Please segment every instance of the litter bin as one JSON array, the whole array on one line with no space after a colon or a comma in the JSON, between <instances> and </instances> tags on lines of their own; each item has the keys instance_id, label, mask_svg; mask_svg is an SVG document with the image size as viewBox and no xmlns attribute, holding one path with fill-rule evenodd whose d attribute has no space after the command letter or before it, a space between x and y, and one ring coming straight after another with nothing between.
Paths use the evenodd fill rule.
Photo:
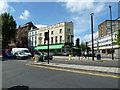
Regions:
<instances>
[{"instance_id":1,"label":"litter bin","mask_svg":"<svg viewBox=\"0 0 120 90\"><path fill-rule=\"evenodd\" d=\"M101 55L99 54L97 54L97 60L101 60Z\"/></svg>"}]
</instances>

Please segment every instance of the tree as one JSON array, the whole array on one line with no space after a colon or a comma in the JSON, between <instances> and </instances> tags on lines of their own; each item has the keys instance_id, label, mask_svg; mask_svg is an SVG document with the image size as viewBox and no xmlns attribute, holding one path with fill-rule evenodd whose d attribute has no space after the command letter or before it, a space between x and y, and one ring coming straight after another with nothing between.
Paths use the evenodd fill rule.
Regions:
<instances>
[{"instance_id":1,"label":"tree","mask_svg":"<svg viewBox=\"0 0 120 90\"><path fill-rule=\"evenodd\" d=\"M84 51L86 50L89 51L92 49L85 44L87 43L82 42L80 45L80 46L83 52Z\"/></svg>"},{"instance_id":2,"label":"tree","mask_svg":"<svg viewBox=\"0 0 120 90\"><path fill-rule=\"evenodd\" d=\"M6 13L4 13L0 15L2 22L2 47L5 48L6 48L11 41L11 40L15 40L16 32L16 22L13 17L13 16L8 13L4 12Z\"/></svg>"},{"instance_id":3,"label":"tree","mask_svg":"<svg viewBox=\"0 0 120 90\"><path fill-rule=\"evenodd\" d=\"M119 29L117 34L115 34L115 38L113 44L120 45L120 29Z\"/></svg>"},{"instance_id":4,"label":"tree","mask_svg":"<svg viewBox=\"0 0 120 90\"><path fill-rule=\"evenodd\" d=\"M84 42L83 41L80 45L80 46L83 52L84 50L85 52L86 46Z\"/></svg>"}]
</instances>

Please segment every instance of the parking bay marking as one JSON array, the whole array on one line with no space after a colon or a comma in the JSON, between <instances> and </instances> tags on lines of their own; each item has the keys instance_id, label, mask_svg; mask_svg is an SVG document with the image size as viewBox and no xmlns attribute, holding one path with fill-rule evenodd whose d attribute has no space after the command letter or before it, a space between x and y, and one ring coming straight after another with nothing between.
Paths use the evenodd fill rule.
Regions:
<instances>
[{"instance_id":1,"label":"parking bay marking","mask_svg":"<svg viewBox=\"0 0 120 90\"><path fill-rule=\"evenodd\" d=\"M78 73L86 74L100 76L109 77L116 78L120 78L120 76L111 75L107 74L101 74L88 72L84 72L80 71L67 69L57 68L44 66L35 65L29 64L25 64L29 66L30 66L43 68L55 70L61 71L65 71L69 72Z\"/></svg>"}]
</instances>

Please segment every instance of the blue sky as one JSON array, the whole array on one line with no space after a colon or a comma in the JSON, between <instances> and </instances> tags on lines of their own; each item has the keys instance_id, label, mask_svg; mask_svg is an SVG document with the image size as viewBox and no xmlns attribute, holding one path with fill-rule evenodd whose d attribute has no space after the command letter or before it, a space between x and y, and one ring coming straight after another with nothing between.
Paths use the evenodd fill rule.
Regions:
<instances>
[{"instance_id":1,"label":"blue sky","mask_svg":"<svg viewBox=\"0 0 120 90\"><path fill-rule=\"evenodd\" d=\"M81 40L82 41L89 41L91 37L90 19L90 13L93 12L94 14L94 35L95 39L97 37L98 25L104 21L109 19L109 10L108 6L111 5L112 7L113 19L119 18L118 17L118 2L94 2L94 0L91 0L91 2L69 2L69 0L65 0L65 2L61 2L61 0L58 1L60 2L4 2L3 6L3 10L9 12L12 16L13 14L15 21L16 19L17 25L17 26L22 25L30 21L31 21L34 23L32 24L44 26L45 25L50 25L55 24L61 22L66 22L73 21L74 25L74 38L75 40L78 36ZM1 8L0 10L0 13L3 12ZM75 1L77 0L73 0Z\"/></svg>"}]
</instances>

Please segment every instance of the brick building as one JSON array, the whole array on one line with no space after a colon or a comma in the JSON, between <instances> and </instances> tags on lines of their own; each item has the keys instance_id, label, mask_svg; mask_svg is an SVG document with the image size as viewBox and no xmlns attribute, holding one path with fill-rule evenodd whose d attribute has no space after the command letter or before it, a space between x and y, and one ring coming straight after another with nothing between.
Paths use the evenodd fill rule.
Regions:
<instances>
[{"instance_id":1,"label":"brick building","mask_svg":"<svg viewBox=\"0 0 120 90\"><path fill-rule=\"evenodd\" d=\"M98 25L98 37L100 38L107 35L111 33L111 20L105 20L105 21ZM116 32L118 29L119 27L120 29L120 17L115 20L112 20L112 32Z\"/></svg>"},{"instance_id":2,"label":"brick building","mask_svg":"<svg viewBox=\"0 0 120 90\"><path fill-rule=\"evenodd\" d=\"M30 30L36 28L38 28L34 25L33 24L32 22L29 22L23 25L18 27L17 29L16 42L17 47L28 48L28 30Z\"/></svg>"}]
</instances>

